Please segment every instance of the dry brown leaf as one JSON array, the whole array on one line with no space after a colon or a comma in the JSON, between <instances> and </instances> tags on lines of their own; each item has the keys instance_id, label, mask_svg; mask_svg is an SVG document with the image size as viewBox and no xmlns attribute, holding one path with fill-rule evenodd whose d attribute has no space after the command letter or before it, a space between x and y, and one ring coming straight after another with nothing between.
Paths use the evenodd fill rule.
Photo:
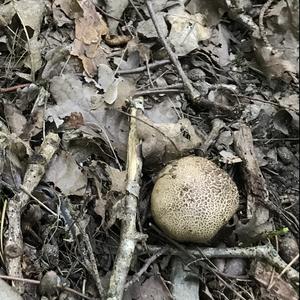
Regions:
<instances>
[{"instance_id":1,"label":"dry brown leaf","mask_svg":"<svg viewBox=\"0 0 300 300\"><path fill-rule=\"evenodd\" d=\"M102 39L102 36L108 34L108 30L107 26L102 17L96 10L94 4L90 1L85 0L78 2L83 11L83 15L76 18L75 21L75 38L72 49L71 54L80 58L83 64L84 69L91 78L96 74L98 65L105 62L103 51L100 47L100 43Z\"/></svg>"}]
</instances>

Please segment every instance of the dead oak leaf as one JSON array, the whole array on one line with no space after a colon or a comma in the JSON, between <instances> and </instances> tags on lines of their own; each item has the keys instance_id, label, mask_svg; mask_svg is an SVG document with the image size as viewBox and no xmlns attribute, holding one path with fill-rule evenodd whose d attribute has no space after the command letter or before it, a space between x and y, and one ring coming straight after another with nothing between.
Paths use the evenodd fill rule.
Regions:
<instances>
[{"instance_id":1,"label":"dead oak leaf","mask_svg":"<svg viewBox=\"0 0 300 300\"><path fill-rule=\"evenodd\" d=\"M102 36L108 34L108 28L106 24L101 15L97 12L93 3L87 0L78 1L78 2L83 11L83 15L76 18L75 21L75 38L72 49L71 53L73 56L77 56L81 59L84 68L88 75L92 77L96 74L98 64L103 63L103 52L100 47L100 43L102 39Z\"/></svg>"}]
</instances>

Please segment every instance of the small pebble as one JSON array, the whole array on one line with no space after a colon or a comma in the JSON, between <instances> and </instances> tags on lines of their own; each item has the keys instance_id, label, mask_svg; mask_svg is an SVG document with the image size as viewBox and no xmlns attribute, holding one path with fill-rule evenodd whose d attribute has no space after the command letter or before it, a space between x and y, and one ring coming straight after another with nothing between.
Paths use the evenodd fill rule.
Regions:
<instances>
[{"instance_id":1,"label":"small pebble","mask_svg":"<svg viewBox=\"0 0 300 300\"><path fill-rule=\"evenodd\" d=\"M200 68L194 68L196 69L191 69L187 74L188 78L193 81L200 81L204 80L206 75L205 74Z\"/></svg>"}]
</instances>

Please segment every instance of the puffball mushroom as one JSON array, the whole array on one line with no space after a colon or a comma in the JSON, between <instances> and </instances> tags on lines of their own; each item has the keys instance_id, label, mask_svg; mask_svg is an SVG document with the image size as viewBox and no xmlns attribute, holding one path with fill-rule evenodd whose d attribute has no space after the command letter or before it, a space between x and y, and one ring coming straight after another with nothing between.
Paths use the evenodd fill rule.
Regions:
<instances>
[{"instance_id":1,"label":"puffball mushroom","mask_svg":"<svg viewBox=\"0 0 300 300\"><path fill-rule=\"evenodd\" d=\"M192 156L188 156L171 162L159 173L158 178L154 186L151 197L151 210L155 223L170 237L178 241L205 243L211 240L223 226L227 223L237 210L239 202L239 197L238 190L235 184L228 174L214 163L204 158Z\"/></svg>"}]
</instances>

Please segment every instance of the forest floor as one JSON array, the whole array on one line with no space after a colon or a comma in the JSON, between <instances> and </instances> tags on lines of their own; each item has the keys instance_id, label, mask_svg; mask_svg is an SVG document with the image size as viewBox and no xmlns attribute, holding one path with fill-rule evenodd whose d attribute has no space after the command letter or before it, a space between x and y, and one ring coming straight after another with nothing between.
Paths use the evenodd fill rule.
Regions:
<instances>
[{"instance_id":1,"label":"forest floor","mask_svg":"<svg viewBox=\"0 0 300 300\"><path fill-rule=\"evenodd\" d=\"M0 270L1 299L61 299L123 299L127 300L236 299L298 299L299 287L299 101L299 0L243 0L239 1L181 0L118 0L114 1L88 0L0 0ZM180 243L171 239L156 226L151 214L150 205L151 194L158 172L170 161L189 155L206 157L230 174L239 189L240 203L237 213L212 241L206 244Z\"/></svg>"}]
</instances>

